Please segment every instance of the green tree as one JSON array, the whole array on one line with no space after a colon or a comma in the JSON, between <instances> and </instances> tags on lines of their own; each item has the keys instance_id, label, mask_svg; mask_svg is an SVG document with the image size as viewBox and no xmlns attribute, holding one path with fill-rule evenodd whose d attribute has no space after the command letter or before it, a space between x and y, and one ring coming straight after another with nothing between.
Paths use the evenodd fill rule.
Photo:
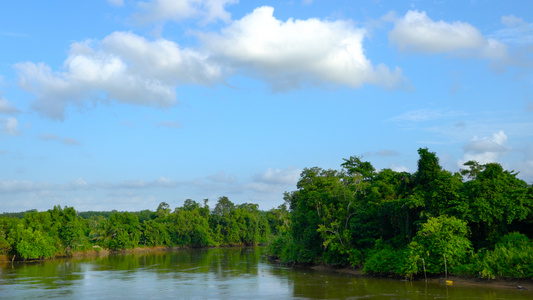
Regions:
<instances>
[{"instance_id":1,"label":"green tree","mask_svg":"<svg viewBox=\"0 0 533 300\"><path fill-rule=\"evenodd\" d=\"M105 247L112 250L131 249L137 247L139 243L142 234L141 227L137 215L127 212L114 212L110 217L99 224L99 239L103 242Z\"/></svg>"},{"instance_id":2,"label":"green tree","mask_svg":"<svg viewBox=\"0 0 533 300\"><path fill-rule=\"evenodd\" d=\"M442 215L438 217L433 217L428 220L417 233L413 240L409 245L411 251L410 256L411 259L418 262L419 266L416 270L421 271L423 263L428 273L435 274L443 274L445 271L445 261L449 271L453 272L458 267L465 263L472 250L472 244L468 238L469 234L466 222L453 217Z\"/></svg>"},{"instance_id":3,"label":"green tree","mask_svg":"<svg viewBox=\"0 0 533 300\"><path fill-rule=\"evenodd\" d=\"M466 164L472 168L468 172L474 178L465 183L462 192L467 200L467 207L465 217L468 221L472 231L474 244L478 247L489 246L494 244L498 238L508 233L510 226L513 222L525 220L533 211L533 199L528 191L528 184L516 177L517 173L506 171L498 163L490 163L483 165L478 165L472 162Z\"/></svg>"},{"instance_id":4,"label":"green tree","mask_svg":"<svg viewBox=\"0 0 533 300\"><path fill-rule=\"evenodd\" d=\"M172 244L170 235L169 235L166 223L157 222L156 220L145 220L142 227L143 227L141 239L141 243L148 246L171 246Z\"/></svg>"},{"instance_id":5,"label":"green tree","mask_svg":"<svg viewBox=\"0 0 533 300\"><path fill-rule=\"evenodd\" d=\"M203 217L200 213L200 209L187 210L178 208L170 215L169 233L174 244L181 246L202 247L218 245L217 244L213 237L213 233L206 218Z\"/></svg>"},{"instance_id":6,"label":"green tree","mask_svg":"<svg viewBox=\"0 0 533 300\"><path fill-rule=\"evenodd\" d=\"M52 238L38 230L34 230L30 228L26 228L21 222L12 229L8 238L9 244L13 245L17 255L25 259L40 259L53 257L58 251Z\"/></svg>"},{"instance_id":7,"label":"green tree","mask_svg":"<svg viewBox=\"0 0 533 300\"><path fill-rule=\"evenodd\" d=\"M169 204L168 204L165 202L161 202L156 210L156 217L159 218L164 218L168 216L170 214L171 210Z\"/></svg>"}]
</instances>

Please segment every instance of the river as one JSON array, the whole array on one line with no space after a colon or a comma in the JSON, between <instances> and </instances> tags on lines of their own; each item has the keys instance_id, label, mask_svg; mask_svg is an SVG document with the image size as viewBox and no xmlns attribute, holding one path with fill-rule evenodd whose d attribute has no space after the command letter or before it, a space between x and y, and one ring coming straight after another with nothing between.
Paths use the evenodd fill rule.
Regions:
<instances>
[{"instance_id":1,"label":"river","mask_svg":"<svg viewBox=\"0 0 533 300\"><path fill-rule=\"evenodd\" d=\"M307 268L294 268L272 264L267 260L265 247L254 248L224 248L175 250L171 252L111 255L104 257L77 259L60 259L49 261L0 264L0 299L147 299L173 298L180 299L379 299L533 299L533 291L510 288L496 288L490 285L461 286L417 281L412 282L393 279L383 279L366 277L329 271L320 271Z\"/></svg>"}]
</instances>

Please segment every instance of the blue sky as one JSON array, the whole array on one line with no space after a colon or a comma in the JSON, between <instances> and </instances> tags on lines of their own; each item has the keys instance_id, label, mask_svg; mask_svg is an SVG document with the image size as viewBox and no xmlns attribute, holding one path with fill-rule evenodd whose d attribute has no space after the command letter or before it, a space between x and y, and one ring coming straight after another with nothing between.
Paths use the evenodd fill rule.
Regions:
<instances>
[{"instance_id":1,"label":"blue sky","mask_svg":"<svg viewBox=\"0 0 533 300\"><path fill-rule=\"evenodd\" d=\"M416 172L417 148L426 147L438 154L442 167L455 173L465 161L498 162L529 183L533 183L533 14L533 2L528 0L506 1L321 1L153 0L37 1L1 1L0 20L0 211L46 210L56 205L74 206L78 210L153 210L163 201L177 208L186 198L200 202L207 197L212 207L221 195L236 203L253 202L266 210L283 204L283 192L294 190L301 171L306 166L339 169L343 159L357 154L379 169L388 168L398 171Z\"/></svg>"}]
</instances>

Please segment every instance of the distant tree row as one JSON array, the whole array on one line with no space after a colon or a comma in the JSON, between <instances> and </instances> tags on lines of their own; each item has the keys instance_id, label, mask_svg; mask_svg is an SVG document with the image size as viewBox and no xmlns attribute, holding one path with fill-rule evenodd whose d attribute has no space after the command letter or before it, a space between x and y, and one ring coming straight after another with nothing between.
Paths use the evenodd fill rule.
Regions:
<instances>
[{"instance_id":1,"label":"distant tree row","mask_svg":"<svg viewBox=\"0 0 533 300\"><path fill-rule=\"evenodd\" d=\"M289 207L290 225L271 245L271 253L288 263L317 263L358 266L367 274L385 276L428 276L442 274L447 270L457 274L466 274L488 278L502 277L533 278L533 187L517 177L515 172L505 170L497 163L479 164L473 161L467 162L464 169L457 173L446 171L440 166L438 157L427 149L419 149L418 169L414 174L393 171L389 169L377 170L371 164L355 156L343 161L341 170L325 170L317 167L304 169L295 191L285 194L285 200Z\"/></svg>"},{"instance_id":2,"label":"distant tree row","mask_svg":"<svg viewBox=\"0 0 533 300\"><path fill-rule=\"evenodd\" d=\"M203 247L225 245L254 245L268 242L272 233L277 234L288 223L282 218L287 215L286 210L274 209L266 212L258 210L258 205L248 203L236 205L226 197L220 197L214 209L210 210L206 199L202 205L188 198L182 207L178 207L172 211L167 203L161 203L155 211L145 210L138 212L93 212L77 213L74 208L57 206L47 211L39 212L35 210L17 214L0 215L0 254L8 255L20 259L40 259L68 255L72 252L103 248L113 250L130 249L141 246L162 246Z\"/></svg>"}]
</instances>

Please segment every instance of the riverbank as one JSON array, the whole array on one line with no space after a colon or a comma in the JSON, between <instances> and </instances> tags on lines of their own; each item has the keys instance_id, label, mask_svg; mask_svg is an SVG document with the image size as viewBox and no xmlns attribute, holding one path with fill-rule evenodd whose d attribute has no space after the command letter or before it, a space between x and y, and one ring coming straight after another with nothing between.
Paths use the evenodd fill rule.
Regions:
<instances>
[{"instance_id":1,"label":"riverbank","mask_svg":"<svg viewBox=\"0 0 533 300\"><path fill-rule=\"evenodd\" d=\"M422 278L415 279L414 281L422 281L427 280L427 282L448 285L478 287L486 287L508 289L519 289L533 291L533 279L498 279L492 280L460 276L448 276L447 280L443 278L430 278L426 279ZM334 266L319 264L320 265L302 264L296 264L291 266L294 268L306 268L318 271L322 271L331 272L354 275L355 276L372 277L363 273L361 268L348 267L342 266ZM275 264L284 265L284 264L274 257L269 257L269 261ZM398 279L400 281L407 281L404 279ZM383 279L387 277L379 277Z\"/></svg>"},{"instance_id":2,"label":"riverbank","mask_svg":"<svg viewBox=\"0 0 533 300\"><path fill-rule=\"evenodd\" d=\"M533 291L533 279L498 279L492 280L458 276L448 276L447 280L443 278L428 278L427 282L459 286L482 287L486 287L508 289L520 289ZM307 267L314 270L321 271L335 272L339 273L348 274L359 276L369 276L364 274L361 269L350 267L336 267L324 265L318 265L314 266L298 266L301 267ZM414 281L423 281L427 279L419 278ZM397 280L405 281L405 279L399 279Z\"/></svg>"}]
</instances>

